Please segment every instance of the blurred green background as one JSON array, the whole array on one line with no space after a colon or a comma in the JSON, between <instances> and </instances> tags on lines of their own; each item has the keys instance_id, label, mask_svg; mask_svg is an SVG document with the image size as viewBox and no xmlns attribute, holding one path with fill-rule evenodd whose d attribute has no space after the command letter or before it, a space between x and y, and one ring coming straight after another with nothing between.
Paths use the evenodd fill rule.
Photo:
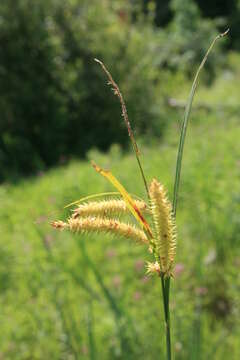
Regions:
<instances>
[{"instance_id":1,"label":"blurred green background","mask_svg":"<svg viewBox=\"0 0 240 360\"><path fill-rule=\"evenodd\" d=\"M171 305L174 360L234 359L240 358L240 155L239 139L240 135L240 46L240 0L209 1L197 0L115 0L1 0L0 5L0 293L0 359L165 359L164 325L160 283L157 278L146 276L145 262L152 259L146 248L122 239L114 239L110 236L80 236L54 231L49 225L52 220L63 219L70 213L63 209L67 203L93 193L113 190L111 186L92 169L89 160L111 169L129 191L144 198L144 189L120 110L118 99L112 94L105 75L93 59L98 58L104 62L119 85L126 101L130 119L141 150L141 157L148 181L155 177L166 186L172 199L175 168L181 121L194 74L205 52L216 34L230 27L230 35L218 42L210 56L202 74L194 105L186 142L177 218L178 242L175 277L172 282Z\"/></svg>"}]
</instances>

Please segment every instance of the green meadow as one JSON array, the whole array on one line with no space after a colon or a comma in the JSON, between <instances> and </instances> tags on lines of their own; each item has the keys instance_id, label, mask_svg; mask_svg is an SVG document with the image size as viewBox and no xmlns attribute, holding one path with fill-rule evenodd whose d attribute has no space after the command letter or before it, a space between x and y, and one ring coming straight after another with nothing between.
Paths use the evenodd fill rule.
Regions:
<instances>
[{"instance_id":1,"label":"green meadow","mask_svg":"<svg viewBox=\"0 0 240 360\"><path fill-rule=\"evenodd\" d=\"M109 168L130 193L146 198L142 182L133 152L123 152L118 145L113 145L107 154L94 149L89 152L85 161L75 160L33 177L13 184L5 182L0 186L0 246L0 320L1 326L0 359L164 359L165 340L160 281L155 277L146 276L146 261L152 259L147 247L107 235L76 235L57 231L50 226L51 221L65 218L72 211L63 208L66 204L90 194L114 190L111 185L91 168L90 159L105 168ZM174 278L171 283L171 310L172 344L176 359L224 359L228 356L234 360L240 359L240 304L239 300L240 280L240 149L239 144L240 132L237 73L236 68L234 73L222 72L210 88L200 87L195 103L186 139L177 218L178 235L176 264ZM138 139L142 161L148 182L154 177L166 186L171 200L173 192L173 185L182 111L176 109L174 119L170 120L164 138L160 141L143 138ZM184 99L185 85L178 99Z\"/></svg>"},{"instance_id":2,"label":"green meadow","mask_svg":"<svg viewBox=\"0 0 240 360\"><path fill-rule=\"evenodd\" d=\"M209 1L205 0L64 0L0 0L0 360L182 360L240 360L240 106L240 49L239 45L240 0ZM159 184L150 193L152 212L145 215L152 231L138 232L149 241L153 255L148 246L108 234L88 232L80 234L54 228L52 223L57 220L67 221L75 207L66 205L90 195L116 191L110 182L98 173L91 164L92 160L103 169L109 169L129 193L148 201L146 191L124 122L118 98L111 92L111 86L121 99L115 81L122 92L140 152L140 157L148 185L155 178L164 186L175 210L174 188L178 148L184 111L190 107L189 93L195 74L206 52L209 56L199 77L184 148L176 221L177 229L177 252L169 290L170 272L175 249L174 226L170 206ZM88 231L101 222L102 228L134 236L133 227L101 219L88 219ZM155 257L159 266L154 276L147 274L147 265ZM131 213L122 215L119 210L115 215L138 225ZM115 80L100 65L102 61Z\"/></svg>"}]
</instances>

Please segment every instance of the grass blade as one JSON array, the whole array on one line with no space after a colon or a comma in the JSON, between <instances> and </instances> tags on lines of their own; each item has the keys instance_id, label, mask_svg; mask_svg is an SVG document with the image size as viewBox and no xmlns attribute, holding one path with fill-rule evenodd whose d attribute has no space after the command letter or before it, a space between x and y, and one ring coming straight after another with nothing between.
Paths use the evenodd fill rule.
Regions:
<instances>
[{"instance_id":1,"label":"grass blade","mask_svg":"<svg viewBox=\"0 0 240 360\"><path fill-rule=\"evenodd\" d=\"M217 40L225 36L229 32L229 28L227 31L216 36L212 42L205 55L195 75L189 96L186 106L181 131L178 150L175 178L174 186L173 203L173 215L176 219L177 206L179 189L181 172L183 152L186 134L189 118L196 89L198 81L199 75L207 59ZM167 325L166 330L167 357L168 360L171 360L171 350L170 327L169 300L170 288L170 278L162 281L162 286L164 302L165 316L165 320Z\"/></svg>"},{"instance_id":2,"label":"grass blade","mask_svg":"<svg viewBox=\"0 0 240 360\"><path fill-rule=\"evenodd\" d=\"M196 73L185 109L184 119L182 124L179 145L177 159L175 179L174 189L173 204L173 211L174 217L176 217L177 205L179 189L181 172L183 152L186 134L189 118L191 112L192 106L193 101L197 85L199 75L207 59L217 40L225 36L229 32L229 28L228 30L223 33L222 33L215 37L207 51Z\"/></svg>"}]
</instances>

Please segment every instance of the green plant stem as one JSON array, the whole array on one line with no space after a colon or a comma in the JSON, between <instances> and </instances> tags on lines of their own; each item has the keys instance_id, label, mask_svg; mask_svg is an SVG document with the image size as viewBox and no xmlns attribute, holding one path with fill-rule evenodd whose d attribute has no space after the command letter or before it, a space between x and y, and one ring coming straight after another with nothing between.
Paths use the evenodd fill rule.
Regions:
<instances>
[{"instance_id":1,"label":"green plant stem","mask_svg":"<svg viewBox=\"0 0 240 360\"><path fill-rule=\"evenodd\" d=\"M164 276L162 273L161 278L162 291L163 299L164 312L165 320L165 324L166 344L166 358L167 360L171 360L171 336L170 321L169 302L169 295L170 279L169 277L165 279L164 280Z\"/></svg>"}]
</instances>

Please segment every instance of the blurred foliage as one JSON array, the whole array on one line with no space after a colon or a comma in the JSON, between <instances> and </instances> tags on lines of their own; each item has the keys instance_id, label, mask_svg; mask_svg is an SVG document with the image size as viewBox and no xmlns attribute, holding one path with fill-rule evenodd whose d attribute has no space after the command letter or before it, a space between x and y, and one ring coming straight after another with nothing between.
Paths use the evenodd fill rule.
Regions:
<instances>
[{"instance_id":1,"label":"blurred foliage","mask_svg":"<svg viewBox=\"0 0 240 360\"><path fill-rule=\"evenodd\" d=\"M106 151L112 143L118 143L125 147L128 141L124 124L120 119L121 113L119 102L106 85L107 80L101 69L92 59L97 58L102 59L118 83L126 101L131 121L138 134L145 134L159 138L169 122L169 110L166 100L182 87L182 83L194 72L195 66L199 61L216 32L216 23L201 19L199 10L194 2L173 0L170 4L172 20L164 29L154 27L155 12L160 10L153 2L146 3L147 11L139 0L130 1L123 0L116 2L105 0L68 0L63 2L59 0L5 0L0 2L0 166L1 170L0 181L23 174L31 174L56 164L63 163L71 156L83 156L92 146ZM208 80L213 77L214 70L222 60L220 51L210 58L208 69Z\"/></svg>"},{"instance_id":2,"label":"blurred foliage","mask_svg":"<svg viewBox=\"0 0 240 360\"><path fill-rule=\"evenodd\" d=\"M29 173L63 161L71 154L82 155L93 145L105 150L113 142L118 142L124 145L127 141L126 130L120 120L120 107L117 99L113 97L106 83L106 77L93 59L97 57L104 61L109 67L126 98L130 116L136 124L137 131L144 132L148 123L154 123L157 115L153 109L155 100L153 83L156 76L156 69L152 68L152 48L153 30L147 26L142 28L131 26L127 8L116 6L107 1L80 1L38 0L33 2L29 0L1 1L0 8L0 104L1 120L0 163L2 178L10 172ZM164 121L159 118L158 135L161 134Z\"/></svg>"},{"instance_id":3,"label":"blurred foliage","mask_svg":"<svg viewBox=\"0 0 240 360\"><path fill-rule=\"evenodd\" d=\"M214 38L218 34L217 27L219 21L203 19L201 16L200 10L194 0L172 0L170 6L173 16L172 20L160 34L161 40L158 47L162 49L157 55L156 60L161 68L170 69L172 72L181 71L189 77L192 77L196 70L196 66L206 53L209 45L209 40ZM211 81L214 77L216 69L224 63L222 48L223 44L220 44L209 58L206 67L205 76L207 81Z\"/></svg>"},{"instance_id":4,"label":"blurred foliage","mask_svg":"<svg viewBox=\"0 0 240 360\"><path fill-rule=\"evenodd\" d=\"M173 64L192 76L195 69L195 65L199 60L203 58L208 48L208 39L213 38L217 35L217 22L213 20L209 20L203 19L197 6L193 0L172 0L172 9L174 13L174 20L170 26L169 30L170 42L172 48L173 56L169 56ZM217 69L223 59L221 51L220 51L222 44L219 45L208 60L209 60L206 64L207 68L207 72L205 72L209 78L214 76L214 69Z\"/></svg>"},{"instance_id":5,"label":"blurred foliage","mask_svg":"<svg viewBox=\"0 0 240 360\"><path fill-rule=\"evenodd\" d=\"M240 10L240 4L239 0L214 0L210 1L206 0L190 0L189 3L191 8L193 3L199 8L200 14L202 19L205 19L211 22L217 23L218 31L222 31L226 29L226 28L230 28L229 40L227 43L227 47L231 49L239 50L239 40L240 32L239 28ZM147 15L149 4L151 8L153 3L155 5L154 20L154 24L158 27L165 28L172 21L174 14L172 7L173 3L176 3L176 0L134 0L142 4L143 10Z\"/></svg>"}]
</instances>

